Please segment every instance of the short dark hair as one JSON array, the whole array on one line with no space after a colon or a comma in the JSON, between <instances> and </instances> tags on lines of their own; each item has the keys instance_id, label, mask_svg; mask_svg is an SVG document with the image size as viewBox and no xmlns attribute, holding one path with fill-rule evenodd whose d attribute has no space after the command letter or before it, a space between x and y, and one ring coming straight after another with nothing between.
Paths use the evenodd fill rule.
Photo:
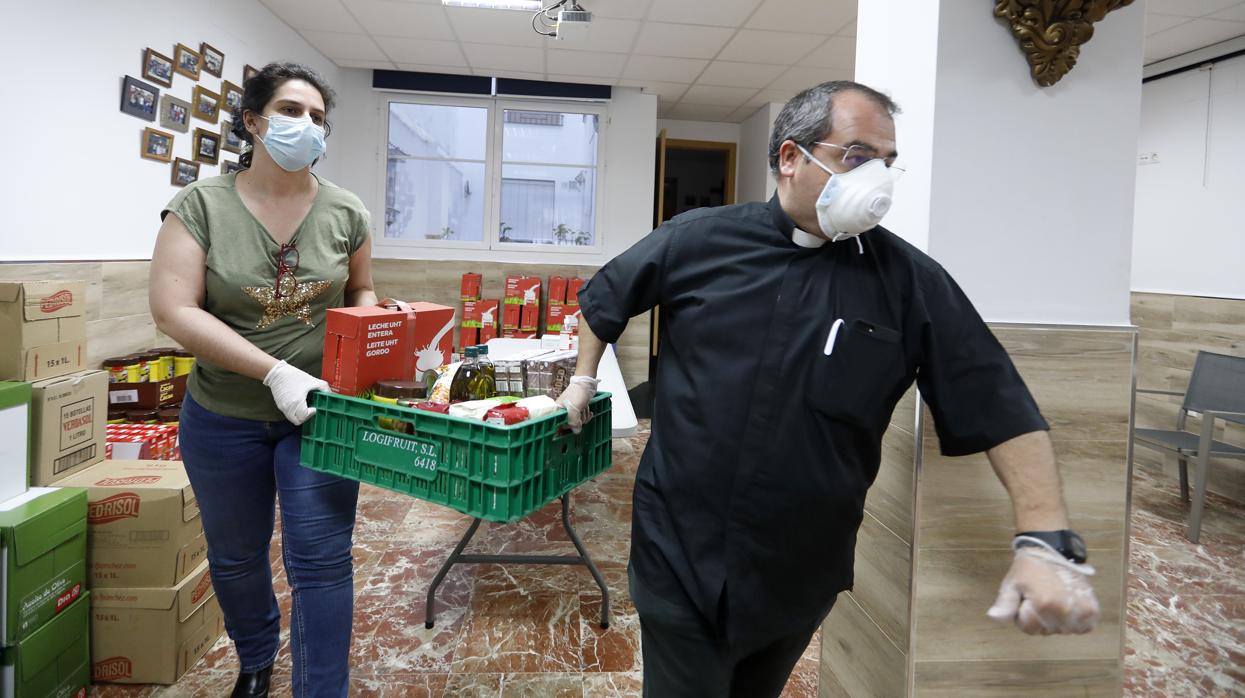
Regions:
<instances>
[{"instance_id":1,"label":"short dark hair","mask_svg":"<svg viewBox=\"0 0 1245 698\"><path fill-rule=\"evenodd\" d=\"M251 147L239 157L239 163L242 168L250 167L252 160L253 137L246 129L242 116L245 111L252 111L260 115L283 83L295 79L307 82L319 91L325 104L326 115L335 105L336 94L322 75L313 69L303 65L291 62L274 62L266 65L260 71L244 82L242 102L232 113L232 132Z\"/></svg>"},{"instance_id":2,"label":"short dark hair","mask_svg":"<svg viewBox=\"0 0 1245 698\"><path fill-rule=\"evenodd\" d=\"M834 95L851 90L867 97L884 109L892 117L901 112L897 104L888 96L870 87L853 81L841 80L826 82L800 92L785 105L775 120L769 141L768 158L771 171L777 175L780 149L783 142L790 140L807 148L811 148L813 142L823 138L833 130L832 104Z\"/></svg>"}]
</instances>

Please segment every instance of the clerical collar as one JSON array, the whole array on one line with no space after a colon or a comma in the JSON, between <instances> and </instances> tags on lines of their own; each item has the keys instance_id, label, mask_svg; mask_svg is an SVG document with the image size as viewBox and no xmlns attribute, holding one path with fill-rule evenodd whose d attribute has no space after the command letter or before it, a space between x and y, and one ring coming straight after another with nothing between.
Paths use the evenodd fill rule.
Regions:
<instances>
[{"instance_id":1,"label":"clerical collar","mask_svg":"<svg viewBox=\"0 0 1245 698\"><path fill-rule=\"evenodd\" d=\"M791 236L792 242L799 247L812 249L819 248L829 242L826 238L808 233L798 228L793 228Z\"/></svg>"}]
</instances>

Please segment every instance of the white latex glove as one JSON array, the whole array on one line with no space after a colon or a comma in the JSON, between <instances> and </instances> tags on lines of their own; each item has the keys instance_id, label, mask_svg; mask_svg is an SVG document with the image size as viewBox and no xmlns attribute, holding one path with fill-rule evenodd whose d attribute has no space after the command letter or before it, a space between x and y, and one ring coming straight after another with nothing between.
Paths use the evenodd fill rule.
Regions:
<instances>
[{"instance_id":1,"label":"white latex glove","mask_svg":"<svg viewBox=\"0 0 1245 698\"><path fill-rule=\"evenodd\" d=\"M567 410L568 416L568 424L574 433L581 433L583 424L591 419L592 415L588 408L589 403L595 395L599 383L598 379L587 376L575 375L570 380L570 384L566 389L557 399L557 404Z\"/></svg>"},{"instance_id":2,"label":"white latex glove","mask_svg":"<svg viewBox=\"0 0 1245 698\"><path fill-rule=\"evenodd\" d=\"M1015 555L1012 566L1001 585L997 599L986 615L995 620L1007 623L1013 622L1024 632L1031 635L1081 634L1093 631L1100 614L1099 605L1088 578L1095 573L1090 565L1073 563L1044 543L1044 547L1015 547Z\"/></svg>"},{"instance_id":3,"label":"white latex glove","mask_svg":"<svg viewBox=\"0 0 1245 698\"><path fill-rule=\"evenodd\" d=\"M270 388L277 407L289 421L295 425L301 425L313 416L317 410L307 405L308 394L315 390L330 390L329 384L323 380L316 378L284 361L279 361L265 376L263 384Z\"/></svg>"}]
</instances>

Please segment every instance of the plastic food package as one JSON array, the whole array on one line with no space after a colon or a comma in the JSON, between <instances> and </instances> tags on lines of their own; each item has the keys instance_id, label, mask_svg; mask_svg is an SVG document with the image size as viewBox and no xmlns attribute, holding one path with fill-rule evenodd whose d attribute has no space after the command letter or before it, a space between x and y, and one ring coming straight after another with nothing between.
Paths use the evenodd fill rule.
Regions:
<instances>
[{"instance_id":1,"label":"plastic food package","mask_svg":"<svg viewBox=\"0 0 1245 698\"><path fill-rule=\"evenodd\" d=\"M526 398L515 403L518 407L525 409L529 414L531 419L535 419L543 417L553 413L560 409L553 398L546 396L533 396L535 397Z\"/></svg>"},{"instance_id":2,"label":"plastic food package","mask_svg":"<svg viewBox=\"0 0 1245 698\"><path fill-rule=\"evenodd\" d=\"M473 419L483 421L488 411L497 407L503 404L499 399L489 399L487 400L481 400L462 402L450 405L449 412L449 416L467 419Z\"/></svg>"},{"instance_id":3,"label":"plastic food package","mask_svg":"<svg viewBox=\"0 0 1245 698\"><path fill-rule=\"evenodd\" d=\"M454 377L462 362L459 362L448 365L445 370L436 381L432 390L428 395L428 401L448 404L450 400L450 388Z\"/></svg>"},{"instance_id":4,"label":"plastic food package","mask_svg":"<svg viewBox=\"0 0 1245 698\"><path fill-rule=\"evenodd\" d=\"M497 426L508 426L525 421L530 418L528 410L515 404L509 404L500 406L489 410L485 415L484 421L489 424Z\"/></svg>"}]
</instances>

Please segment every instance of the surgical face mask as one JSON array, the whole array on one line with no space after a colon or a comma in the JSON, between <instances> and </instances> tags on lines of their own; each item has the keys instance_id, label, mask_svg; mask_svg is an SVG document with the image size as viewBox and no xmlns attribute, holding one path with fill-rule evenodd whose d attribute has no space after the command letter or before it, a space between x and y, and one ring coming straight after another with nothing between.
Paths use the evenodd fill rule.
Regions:
<instances>
[{"instance_id":1,"label":"surgical face mask","mask_svg":"<svg viewBox=\"0 0 1245 698\"><path fill-rule=\"evenodd\" d=\"M313 122L309 115L297 118L278 115L270 116L259 116L269 121L269 127L262 141L270 156L282 169L292 172L297 172L308 167L325 153L326 147L324 129Z\"/></svg>"},{"instance_id":2,"label":"surgical face mask","mask_svg":"<svg viewBox=\"0 0 1245 698\"><path fill-rule=\"evenodd\" d=\"M830 175L816 203L818 219L822 232L834 242L850 239L878 225L891 207L894 179L882 159L871 160L845 173L837 174L833 172L802 146L797 145L801 152Z\"/></svg>"}]
</instances>

